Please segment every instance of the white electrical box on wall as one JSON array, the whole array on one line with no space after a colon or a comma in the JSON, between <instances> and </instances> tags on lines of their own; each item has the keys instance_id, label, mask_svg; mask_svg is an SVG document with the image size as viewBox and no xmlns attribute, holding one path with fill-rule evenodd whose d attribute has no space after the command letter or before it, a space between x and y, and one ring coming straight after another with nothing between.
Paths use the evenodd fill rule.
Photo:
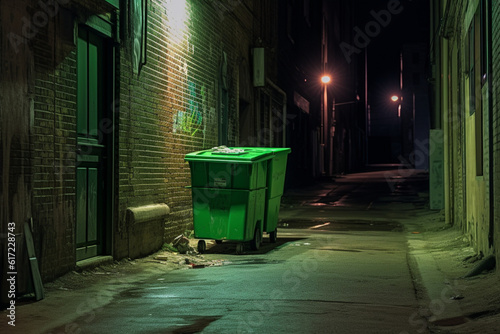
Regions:
<instances>
[{"instance_id":1,"label":"white electrical box on wall","mask_svg":"<svg viewBox=\"0 0 500 334\"><path fill-rule=\"evenodd\" d=\"M254 87L260 87L265 86L265 56L264 48L254 48L253 51L253 81Z\"/></svg>"}]
</instances>

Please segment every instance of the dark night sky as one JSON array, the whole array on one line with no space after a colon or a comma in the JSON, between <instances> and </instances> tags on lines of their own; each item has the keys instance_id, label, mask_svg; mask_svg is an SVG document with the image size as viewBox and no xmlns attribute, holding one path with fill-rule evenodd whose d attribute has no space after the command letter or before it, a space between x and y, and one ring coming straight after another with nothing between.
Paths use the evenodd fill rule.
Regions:
<instances>
[{"instance_id":1,"label":"dark night sky","mask_svg":"<svg viewBox=\"0 0 500 334\"><path fill-rule=\"evenodd\" d=\"M397 112L397 108L388 100L391 95L399 90L399 56L403 44L410 42L422 42L429 43L429 0L400 0L402 11L398 14L391 15L391 21L386 27L382 27L379 34L371 38L368 48L368 70L369 102L372 108L372 126L389 125L389 128L395 128L397 124L397 117L392 118ZM389 3L396 0L375 0L367 1L359 0L359 16L358 27L364 30L366 23L374 20L371 10L377 12L387 9ZM387 132L383 129L382 133Z\"/></svg>"},{"instance_id":2,"label":"dark night sky","mask_svg":"<svg viewBox=\"0 0 500 334\"><path fill-rule=\"evenodd\" d=\"M401 0L402 12L391 17L391 21L387 26L382 28L380 34L372 39L368 47L370 58L370 71L373 71L371 76L377 76L377 74L383 74L383 70L386 66L390 68L395 67L398 71L399 55L402 44L410 42L428 42L429 38L429 2L426 0ZM387 8L388 0L374 0L370 2L365 10L365 15L372 10L378 11ZM373 21L373 17L369 13L369 18Z\"/></svg>"}]
</instances>

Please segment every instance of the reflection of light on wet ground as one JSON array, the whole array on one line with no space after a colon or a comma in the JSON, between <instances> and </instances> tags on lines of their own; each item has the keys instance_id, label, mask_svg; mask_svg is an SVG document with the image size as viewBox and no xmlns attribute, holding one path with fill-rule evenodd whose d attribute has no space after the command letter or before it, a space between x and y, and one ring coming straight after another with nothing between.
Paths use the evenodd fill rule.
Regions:
<instances>
[{"instance_id":1,"label":"reflection of light on wet ground","mask_svg":"<svg viewBox=\"0 0 500 334\"><path fill-rule=\"evenodd\" d=\"M303 229L314 229L317 231L387 231L402 232L403 230L401 224L396 221L381 221L368 219L368 220L357 219L349 220L331 220L327 221L309 220L295 220L290 220L282 221L277 225L280 227Z\"/></svg>"},{"instance_id":2,"label":"reflection of light on wet ground","mask_svg":"<svg viewBox=\"0 0 500 334\"><path fill-rule=\"evenodd\" d=\"M313 202L305 203L305 205L314 206L319 206L324 207L322 206L337 207L351 207L359 203L354 203L354 202L343 199L337 201Z\"/></svg>"},{"instance_id":3,"label":"reflection of light on wet ground","mask_svg":"<svg viewBox=\"0 0 500 334\"><path fill-rule=\"evenodd\" d=\"M142 297L151 298L178 298L182 297L178 295L164 294L154 294L150 295L147 295Z\"/></svg>"},{"instance_id":4,"label":"reflection of light on wet ground","mask_svg":"<svg viewBox=\"0 0 500 334\"><path fill-rule=\"evenodd\" d=\"M309 205L314 206L324 206L328 204L320 202L316 202L314 203L309 203Z\"/></svg>"},{"instance_id":5,"label":"reflection of light on wet ground","mask_svg":"<svg viewBox=\"0 0 500 334\"><path fill-rule=\"evenodd\" d=\"M332 202L328 203L332 206L339 207L352 207L353 205L353 203L352 202L348 202L346 199L342 199L335 202Z\"/></svg>"},{"instance_id":6,"label":"reflection of light on wet ground","mask_svg":"<svg viewBox=\"0 0 500 334\"><path fill-rule=\"evenodd\" d=\"M311 229L315 229L326 226L330 225L330 222L328 222L323 224L322 224L311 227L309 228Z\"/></svg>"}]
</instances>

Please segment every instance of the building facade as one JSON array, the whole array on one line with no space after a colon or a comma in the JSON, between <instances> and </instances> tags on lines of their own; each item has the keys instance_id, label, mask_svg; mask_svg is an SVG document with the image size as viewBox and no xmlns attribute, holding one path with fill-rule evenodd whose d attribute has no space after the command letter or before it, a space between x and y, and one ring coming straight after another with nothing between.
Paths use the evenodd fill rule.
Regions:
<instances>
[{"instance_id":1,"label":"building facade","mask_svg":"<svg viewBox=\"0 0 500 334\"><path fill-rule=\"evenodd\" d=\"M498 1L479 0L475 1L441 1L431 2L432 13L431 26L431 59L433 92L433 107L431 119L430 154L430 171L431 207L445 209L446 223L459 226L479 254L486 256L492 254L498 255L500 244L499 170L499 116L498 68L500 59L498 57L499 38L498 31L500 21Z\"/></svg>"},{"instance_id":2,"label":"building facade","mask_svg":"<svg viewBox=\"0 0 500 334\"><path fill-rule=\"evenodd\" d=\"M282 126L274 126L286 119L285 95L276 83L276 3L263 0L192 1L188 0L42 0L37 2L23 0L2 2L0 18L2 75L0 81L0 123L2 166L1 221L2 258L6 259L7 222L14 222L19 258L26 258L23 233L25 226L33 231L35 251L43 281L51 280L73 269L78 262L102 258L134 258L148 254L192 226L192 220L189 166L183 161L186 153L220 145L263 146L283 146L286 140ZM19 276L30 277L27 259L19 262ZM28 284L21 282L20 293Z\"/></svg>"}]
</instances>

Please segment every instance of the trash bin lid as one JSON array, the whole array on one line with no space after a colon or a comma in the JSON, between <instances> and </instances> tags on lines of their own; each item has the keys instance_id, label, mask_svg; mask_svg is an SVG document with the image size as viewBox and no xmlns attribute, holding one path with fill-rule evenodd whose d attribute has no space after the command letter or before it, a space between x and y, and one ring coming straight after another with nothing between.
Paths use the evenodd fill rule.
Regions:
<instances>
[{"instance_id":1,"label":"trash bin lid","mask_svg":"<svg viewBox=\"0 0 500 334\"><path fill-rule=\"evenodd\" d=\"M246 163L250 164L273 158L273 153L268 150L264 150L260 148L231 148L224 146L220 146L207 150L199 151L186 154L185 159L187 161L199 161L222 162L222 163L233 162L245 164Z\"/></svg>"},{"instance_id":2,"label":"trash bin lid","mask_svg":"<svg viewBox=\"0 0 500 334\"><path fill-rule=\"evenodd\" d=\"M279 153L290 153L292 149L288 148L275 148L263 147L253 148L249 147L245 148L240 147L236 147L233 149L252 149L259 150L265 152L269 152L274 154Z\"/></svg>"}]
</instances>

